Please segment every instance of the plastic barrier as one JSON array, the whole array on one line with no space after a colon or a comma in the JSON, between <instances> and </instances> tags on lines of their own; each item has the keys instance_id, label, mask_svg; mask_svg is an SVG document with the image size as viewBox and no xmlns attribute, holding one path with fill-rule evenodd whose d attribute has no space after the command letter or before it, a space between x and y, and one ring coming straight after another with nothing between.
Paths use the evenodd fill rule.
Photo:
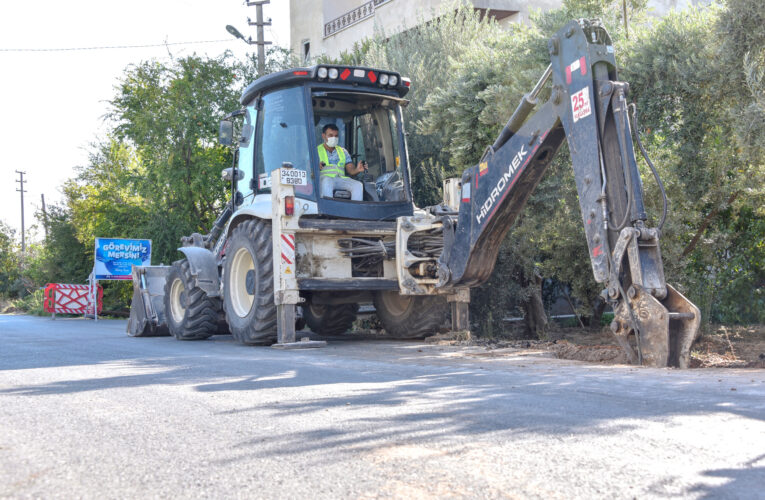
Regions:
<instances>
[{"instance_id":1,"label":"plastic barrier","mask_svg":"<svg viewBox=\"0 0 765 500\"><path fill-rule=\"evenodd\" d=\"M92 300L91 287L88 285L64 284L48 283L44 290L44 310L53 314L59 313L70 314L94 314ZM97 295L98 313L102 312L103 292L102 286L98 285Z\"/></svg>"}]
</instances>

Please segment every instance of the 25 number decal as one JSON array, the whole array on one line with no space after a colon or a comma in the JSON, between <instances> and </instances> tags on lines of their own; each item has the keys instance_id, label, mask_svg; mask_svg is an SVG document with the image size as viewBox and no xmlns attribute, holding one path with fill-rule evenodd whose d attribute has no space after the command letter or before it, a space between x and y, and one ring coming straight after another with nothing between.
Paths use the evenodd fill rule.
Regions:
<instances>
[{"instance_id":1,"label":"25 number decal","mask_svg":"<svg viewBox=\"0 0 765 500\"><path fill-rule=\"evenodd\" d=\"M591 114L591 109L589 93L589 87L586 87L571 95L571 102L574 122Z\"/></svg>"}]
</instances>

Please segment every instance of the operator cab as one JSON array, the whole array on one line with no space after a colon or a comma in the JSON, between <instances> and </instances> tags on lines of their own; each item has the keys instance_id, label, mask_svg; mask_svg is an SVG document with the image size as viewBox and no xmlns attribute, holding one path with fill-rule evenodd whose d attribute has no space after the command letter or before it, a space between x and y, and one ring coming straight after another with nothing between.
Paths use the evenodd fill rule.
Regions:
<instances>
[{"instance_id":1,"label":"operator cab","mask_svg":"<svg viewBox=\"0 0 765 500\"><path fill-rule=\"evenodd\" d=\"M244 117L239 148L239 169L244 172L244 179L237 183L246 203L270 192L271 172L286 162L307 173L308 185L295 187L296 197L315 202L319 215L367 220L395 220L398 216L413 215L413 206L401 109L409 102L402 98L408 92L409 82L395 73L366 68L335 66L315 66L311 68L299 68L268 75L252 83L245 91L241 99ZM322 131L328 125L334 125L338 132L338 145L343 149L344 163L364 163L366 170L351 177L341 164L344 176L356 182L334 183L322 174L319 146L323 144ZM348 185L362 192L359 200L352 199Z\"/></svg>"}]
</instances>

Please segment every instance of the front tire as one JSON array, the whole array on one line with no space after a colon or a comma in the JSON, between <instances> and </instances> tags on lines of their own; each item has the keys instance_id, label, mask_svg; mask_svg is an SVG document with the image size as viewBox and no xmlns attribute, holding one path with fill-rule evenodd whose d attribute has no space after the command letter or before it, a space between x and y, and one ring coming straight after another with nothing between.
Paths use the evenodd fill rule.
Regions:
<instances>
[{"instance_id":1,"label":"front tire","mask_svg":"<svg viewBox=\"0 0 765 500\"><path fill-rule=\"evenodd\" d=\"M391 291L383 291L375 294L374 301L377 316L389 337L403 339L409 339L422 338L437 333L445 326L449 316L449 305L443 296L424 296L404 295Z\"/></svg>"},{"instance_id":2,"label":"front tire","mask_svg":"<svg viewBox=\"0 0 765 500\"><path fill-rule=\"evenodd\" d=\"M218 332L219 326L218 321L221 309L220 299L210 297L200 288L193 285L194 281L191 275L189 263L185 259L172 263L165 282L164 296L165 314L169 331L177 340L201 340L206 339Z\"/></svg>"},{"instance_id":3,"label":"front tire","mask_svg":"<svg viewBox=\"0 0 765 500\"><path fill-rule=\"evenodd\" d=\"M276 341L277 325L277 310L274 301L274 286L272 244L272 232L270 222L257 219L251 219L240 224L233 230L229 241L224 272L224 308L231 333L238 342L245 344L269 344Z\"/></svg>"}]
</instances>

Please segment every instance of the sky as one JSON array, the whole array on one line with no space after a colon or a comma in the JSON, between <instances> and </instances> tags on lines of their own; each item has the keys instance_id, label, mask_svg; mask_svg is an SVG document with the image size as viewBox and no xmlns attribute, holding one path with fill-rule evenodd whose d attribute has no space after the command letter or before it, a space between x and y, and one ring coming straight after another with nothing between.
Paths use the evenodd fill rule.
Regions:
<instances>
[{"instance_id":1,"label":"sky","mask_svg":"<svg viewBox=\"0 0 765 500\"><path fill-rule=\"evenodd\" d=\"M216 56L229 49L240 59L257 49L227 34L225 26L230 23L246 36L255 37L255 27L247 26L247 18L256 19L256 8L241 0L133 0L120 2L112 0L1 0L0 5L0 219L16 230L18 239L21 225L21 206L17 170L25 171L24 199L26 228L35 223L34 212L41 208L41 194L45 195L46 205L63 201L60 186L75 174L74 167L86 164L92 144L105 136L109 128L103 117L108 111L108 101L114 97L114 88L127 66L149 59L170 60L170 53L176 58L192 54ZM265 38L282 47L289 48L289 0L272 0L264 9L264 18L271 18L273 25L265 28ZM215 43L120 49L49 51L10 51L6 49L51 49L148 45L199 41L221 41Z\"/></svg>"}]
</instances>

